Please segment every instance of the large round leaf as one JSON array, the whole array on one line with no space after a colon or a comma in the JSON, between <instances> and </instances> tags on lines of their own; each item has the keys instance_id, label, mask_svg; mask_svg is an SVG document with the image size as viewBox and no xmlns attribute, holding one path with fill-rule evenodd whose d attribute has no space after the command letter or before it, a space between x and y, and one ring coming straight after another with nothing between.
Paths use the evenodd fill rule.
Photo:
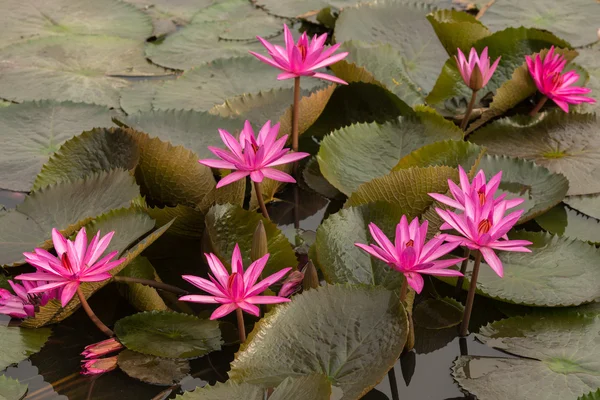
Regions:
<instances>
[{"instance_id":1,"label":"large round leaf","mask_svg":"<svg viewBox=\"0 0 600 400\"><path fill-rule=\"evenodd\" d=\"M37 353L44 345L52 332L49 328L35 329L36 330L17 327L11 327L0 325L0 370L3 370L12 364L14 364L26 359L33 354Z\"/></svg>"},{"instance_id":2,"label":"large round leaf","mask_svg":"<svg viewBox=\"0 0 600 400\"><path fill-rule=\"evenodd\" d=\"M168 358L195 358L220 349L222 342L218 321L203 320L191 315L171 312L156 311L136 314L119 320L115 325L115 333L123 345L129 349L145 354Z\"/></svg>"},{"instance_id":3,"label":"large round leaf","mask_svg":"<svg viewBox=\"0 0 600 400\"><path fill-rule=\"evenodd\" d=\"M440 166L450 166L455 167L462 166L466 171L470 171L473 166L478 164L481 158L485 152L485 148L478 146L467 141L448 140L433 143L422 147L403 157L393 169L393 171L415 167Z\"/></svg>"},{"instance_id":4,"label":"large round leaf","mask_svg":"<svg viewBox=\"0 0 600 400\"><path fill-rule=\"evenodd\" d=\"M543 232L518 232L511 235L511 239L522 239L534 242L530 247L533 253L522 253L499 251L497 253L504 267L504 277L500 278L488 265L482 264L477 282L477 292L488 297L511 303L534 306L542 306L563 307L592 302L600 296L600 271L598 264L600 257L600 250L589 244L581 241L554 236ZM468 289L471 270L473 264L471 260L463 288ZM456 278L444 278L446 282L454 283Z\"/></svg>"},{"instance_id":5,"label":"large round leaf","mask_svg":"<svg viewBox=\"0 0 600 400\"><path fill-rule=\"evenodd\" d=\"M118 354L118 367L129 376L147 383L158 385L171 385L176 384L190 372L190 368L189 361L177 359L166 359L129 350L125 350Z\"/></svg>"},{"instance_id":6,"label":"large round leaf","mask_svg":"<svg viewBox=\"0 0 600 400\"><path fill-rule=\"evenodd\" d=\"M600 400L600 389L596 390L598 391L587 393L589 394L584 395L579 397L578 400Z\"/></svg>"},{"instance_id":7,"label":"large round leaf","mask_svg":"<svg viewBox=\"0 0 600 400\"><path fill-rule=\"evenodd\" d=\"M149 63L143 56L143 42L131 39L105 36L57 36L12 45L0 50L0 59L4 60L0 65L0 97L18 102L30 100L51 99L61 101L67 100L104 105L112 107L119 107L119 90L132 84L122 76L159 75L165 74L163 69Z\"/></svg>"},{"instance_id":8,"label":"large round leaf","mask_svg":"<svg viewBox=\"0 0 600 400\"><path fill-rule=\"evenodd\" d=\"M442 140L462 138L462 132L453 124L426 108L417 109L416 117L401 117L395 121L382 124L374 123L357 124L334 131L323 140L317 157L322 174L330 183L346 195L350 195L357 190L360 185L373 179L387 174L397 164L400 159L415 150L427 144Z\"/></svg>"},{"instance_id":9,"label":"large round leaf","mask_svg":"<svg viewBox=\"0 0 600 400\"><path fill-rule=\"evenodd\" d=\"M444 10L435 11L427 16L440 41L446 50L448 54L452 56L457 54L457 49L460 49L464 54L468 53L475 42L492 34L476 17L468 13L455 10Z\"/></svg>"},{"instance_id":10,"label":"large round leaf","mask_svg":"<svg viewBox=\"0 0 600 400\"><path fill-rule=\"evenodd\" d=\"M482 399L510 400L523 398L524 392L527 399L561 400L574 399L600 387L600 349L598 345L598 338L600 334L600 317L575 315L557 313L541 319L537 316L515 317L496 322L483 328L477 337L486 344L525 358L507 358L468 356L461 356L454 364L452 374L463 389Z\"/></svg>"},{"instance_id":11,"label":"large round leaf","mask_svg":"<svg viewBox=\"0 0 600 400\"><path fill-rule=\"evenodd\" d=\"M581 107L587 112L600 112L600 99L599 95L600 91L600 43L598 43L593 46L578 50L579 54L576 62L583 67L589 73L589 80L585 86L592 89L592 92L587 95L597 100L595 104L584 103Z\"/></svg>"},{"instance_id":12,"label":"large round leaf","mask_svg":"<svg viewBox=\"0 0 600 400\"><path fill-rule=\"evenodd\" d=\"M336 400L332 395L332 389L329 380L323 375L310 375L296 378L288 377L278 386L269 398L271 400Z\"/></svg>"},{"instance_id":13,"label":"large round leaf","mask_svg":"<svg viewBox=\"0 0 600 400\"><path fill-rule=\"evenodd\" d=\"M0 109L0 136L4 144L0 148L0 187L16 191L30 191L35 176L40 172L43 165L56 150L67 140L83 131L94 127L111 126L111 114L108 108L86 104L66 102L61 103L48 101L41 102L29 102Z\"/></svg>"},{"instance_id":14,"label":"large round leaf","mask_svg":"<svg viewBox=\"0 0 600 400\"><path fill-rule=\"evenodd\" d=\"M0 375L0 400L18 400L22 399L26 395L28 388L28 384L22 383L15 379L10 378L5 375Z\"/></svg>"},{"instance_id":15,"label":"large round leaf","mask_svg":"<svg viewBox=\"0 0 600 400\"><path fill-rule=\"evenodd\" d=\"M258 386L244 383L237 385L230 380L225 383L216 382L218 383L214 386L206 386L202 388L198 388L192 392L187 392L176 397L177 400L221 400L225 399L230 400L264 400L264 389Z\"/></svg>"},{"instance_id":16,"label":"large round leaf","mask_svg":"<svg viewBox=\"0 0 600 400\"><path fill-rule=\"evenodd\" d=\"M152 105L154 109L191 109L205 111L218 104L222 104L226 99L245 93L253 93L263 90L267 90L275 88L288 88L294 84L291 80L277 81L277 70L270 66L263 63L252 56L241 57L222 59L196 67L187 71L176 80L166 82L158 88L153 97ZM319 80L311 78L304 78L301 84L304 89L309 89L322 84Z\"/></svg>"},{"instance_id":17,"label":"large round leaf","mask_svg":"<svg viewBox=\"0 0 600 400\"><path fill-rule=\"evenodd\" d=\"M231 257L235 244L239 244L245 268L251 264L250 253L253 235L259 222L263 222L267 236L268 251L270 255L263 274L268 275L287 267L292 267L297 265L296 257L292 247L288 240L274 223L264 218L261 214L243 209L239 206L226 204L212 206L205 219L211 252L215 254L226 265L230 265Z\"/></svg>"},{"instance_id":18,"label":"large round leaf","mask_svg":"<svg viewBox=\"0 0 600 400\"><path fill-rule=\"evenodd\" d=\"M494 3L481 17L481 21L492 30L496 31L515 26L523 26L527 28L535 28L547 30L568 41L575 46L582 46L597 41L597 22L600 17L600 8L596 2L584 0L574 0L567 2L559 0L530 0L526 1L512 0L501 0Z\"/></svg>"},{"instance_id":19,"label":"large round leaf","mask_svg":"<svg viewBox=\"0 0 600 400\"><path fill-rule=\"evenodd\" d=\"M212 4L215 0L125 0L125 2L132 4L152 18L152 23L154 27L153 33L155 37L159 37L176 31L180 26L188 24L196 13L206 7Z\"/></svg>"},{"instance_id":20,"label":"large round leaf","mask_svg":"<svg viewBox=\"0 0 600 400\"><path fill-rule=\"evenodd\" d=\"M595 115L583 114L567 114L558 110L533 120L529 117L522 117L504 118L494 122L477 131L470 139L476 143L485 146L491 154L498 154L533 160L536 164L546 167L552 172L564 174L569 181L569 195L587 194L600 192L600 183L596 177L600 172L600 124Z\"/></svg>"},{"instance_id":21,"label":"large round leaf","mask_svg":"<svg viewBox=\"0 0 600 400\"><path fill-rule=\"evenodd\" d=\"M14 210L0 212L0 265L17 265L23 262L23 251L31 251L36 247L42 247L49 248L52 228L57 228L64 234L70 235L93 218L112 210L129 206L133 200L139 196L139 189L134 179L127 171L119 170L95 174L87 178L56 184L32 193Z\"/></svg>"},{"instance_id":22,"label":"large round leaf","mask_svg":"<svg viewBox=\"0 0 600 400\"><path fill-rule=\"evenodd\" d=\"M592 195L570 196L563 200L566 204L582 213L587 215L596 219L600 219L600 194L594 194Z\"/></svg>"},{"instance_id":23,"label":"large round leaf","mask_svg":"<svg viewBox=\"0 0 600 400\"><path fill-rule=\"evenodd\" d=\"M407 321L405 311L396 293L380 287L337 285L329 285L295 296L291 303L278 306L258 323L235 357L229 376L235 382L257 383L268 386L277 385L289 376L326 374L333 385L341 388L343 392L342 400L354 400L360 398L380 380L396 361L402 350L407 336Z\"/></svg>"},{"instance_id":24,"label":"large round leaf","mask_svg":"<svg viewBox=\"0 0 600 400\"><path fill-rule=\"evenodd\" d=\"M356 246L355 243L370 244L372 240L368 227L369 223L374 223L390 236L394 236L396 226L405 212L401 207L381 202L341 210L337 213L329 216L317 229L314 249L316 256L315 260L328 283L344 283L380 285L390 289L399 289L403 281L403 275L392 269L385 263L371 256Z\"/></svg>"},{"instance_id":25,"label":"large round leaf","mask_svg":"<svg viewBox=\"0 0 600 400\"><path fill-rule=\"evenodd\" d=\"M84 35L109 35L138 40L143 40L150 35L152 27L150 21L145 15L128 4L115 0L99 0L95 1L79 0L26 0L22 1L3 1L0 5L0 26L4 27L0 48L17 42L44 37L69 34Z\"/></svg>"},{"instance_id":26,"label":"large round leaf","mask_svg":"<svg viewBox=\"0 0 600 400\"><path fill-rule=\"evenodd\" d=\"M335 36L338 42L357 40L369 43L386 43L397 49L402 58L398 60L410 82L415 84L425 95L434 87L435 80L446 60L446 54L434 30L425 16L435 8L423 3L414 3L385 0L346 8L340 15L336 23ZM348 61L354 61L351 55Z\"/></svg>"},{"instance_id":27,"label":"large round leaf","mask_svg":"<svg viewBox=\"0 0 600 400\"><path fill-rule=\"evenodd\" d=\"M123 284L124 288L125 296L131 305L139 311L151 311L156 310L161 311L165 311L169 310L156 288L137 283L132 283L128 282ZM125 268L118 274L120 276L161 281L150 261L146 257L138 256Z\"/></svg>"},{"instance_id":28,"label":"large round leaf","mask_svg":"<svg viewBox=\"0 0 600 400\"><path fill-rule=\"evenodd\" d=\"M551 233L574 239L596 243L600 243L600 221L594 218L589 217L569 207L561 205L558 205L547 212L535 218L535 221L545 230Z\"/></svg>"}]
</instances>

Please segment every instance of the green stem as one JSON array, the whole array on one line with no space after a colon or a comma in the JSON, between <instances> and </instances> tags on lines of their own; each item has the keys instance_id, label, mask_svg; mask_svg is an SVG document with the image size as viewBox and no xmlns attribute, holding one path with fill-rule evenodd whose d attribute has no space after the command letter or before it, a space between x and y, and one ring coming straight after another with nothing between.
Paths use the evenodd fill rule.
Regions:
<instances>
[{"instance_id":1,"label":"green stem","mask_svg":"<svg viewBox=\"0 0 600 400\"><path fill-rule=\"evenodd\" d=\"M239 335L240 343L244 343L246 341L246 337L244 321L243 312L241 308L237 308L236 311L238 327L238 331Z\"/></svg>"},{"instance_id":2,"label":"green stem","mask_svg":"<svg viewBox=\"0 0 600 400\"><path fill-rule=\"evenodd\" d=\"M464 275L466 272L470 255L470 249L466 247L465 246L464 255L465 259L461 264L460 273L461 271L462 276L458 277L457 282L455 289L455 295L458 296L461 292L464 280Z\"/></svg>"},{"instance_id":3,"label":"green stem","mask_svg":"<svg viewBox=\"0 0 600 400\"><path fill-rule=\"evenodd\" d=\"M114 276L113 278L115 282L131 283L135 283L140 284L176 294L181 295L186 295L190 293L175 286L153 280L132 277L118 276Z\"/></svg>"},{"instance_id":4,"label":"green stem","mask_svg":"<svg viewBox=\"0 0 600 400\"><path fill-rule=\"evenodd\" d=\"M478 91L473 90L471 99L468 105L467 110L460 125L460 129L464 131L465 131L476 100L477 92Z\"/></svg>"},{"instance_id":5,"label":"green stem","mask_svg":"<svg viewBox=\"0 0 600 400\"><path fill-rule=\"evenodd\" d=\"M292 148L294 152L298 152L298 135L299 137L298 129L299 113L300 91L300 77L296 77L294 81L294 97L292 115Z\"/></svg>"},{"instance_id":6,"label":"green stem","mask_svg":"<svg viewBox=\"0 0 600 400\"><path fill-rule=\"evenodd\" d=\"M254 186L257 199L260 208L263 215L266 219L270 220L270 218L267 210L264 201L262 193L261 184L257 182L254 182Z\"/></svg>"},{"instance_id":7,"label":"green stem","mask_svg":"<svg viewBox=\"0 0 600 400\"><path fill-rule=\"evenodd\" d=\"M465 337L468 335L468 331L470 319L474 301L476 286L480 265L482 255L480 251L476 251L475 255L475 259L472 274L470 280L470 286L463 316L463 319L460 330L460 336Z\"/></svg>"},{"instance_id":8,"label":"green stem","mask_svg":"<svg viewBox=\"0 0 600 400\"><path fill-rule=\"evenodd\" d=\"M403 304L406 299L408 288L408 284L406 276L404 276L404 278L403 282L401 286L400 293L400 300Z\"/></svg>"},{"instance_id":9,"label":"green stem","mask_svg":"<svg viewBox=\"0 0 600 400\"><path fill-rule=\"evenodd\" d=\"M81 304L86 313L91 320L103 333L109 337L114 337L114 332L103 323L95 314L89 305L80 287L77 287L77 294Z\"/></svg>"},{"instance_id":10,"label":"green stem","mask_svg":"<svg viewBox=\"0 0 600 400\"><path fill-rule=\"evenodd\" d=\"M548 99L548 97L547 96L543 96L533 109L531 111L529 114L529 116L533 116L532 117L536 115L544 105Z\"/></svg>"}]
</instances>

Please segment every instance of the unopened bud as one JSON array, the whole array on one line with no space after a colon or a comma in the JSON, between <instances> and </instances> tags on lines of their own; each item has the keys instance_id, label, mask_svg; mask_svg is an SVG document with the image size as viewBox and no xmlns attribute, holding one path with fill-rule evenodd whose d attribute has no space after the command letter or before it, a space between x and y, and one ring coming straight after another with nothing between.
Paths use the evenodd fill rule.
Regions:
<instances>
[{"instance_id":1,"label":"unopened bud","mask_svg":"<svg viewBox=\"0 0 600 400\"><path fill-rule=\"evenodd\" d=\"M94 375L101 374L112 371L117 368L117 356L112 356L114 357L103 358L91 360L87 360L82 362L81 370L81 374L86 375Z\"/></svg>"},{"instance_id":2,"label":"unopened bud","mask_svg":"<svg viewBox=\"0 0 600 400\"><path fill-rule=\"evenodd\" d=\"M252 261L255 261L267 254L268 250L267 237L263 222L259 221L257 226L253 235L251 250L250 255Z\"/></svg>"},{"instance_id":3,"label":"unopened bud","mask_svg":"<svg viewBox=\"0 0 600 400\"><path fill-rule=\"evenodd\" d=\"M303 290L306 290L318 288L320 285L317 271L313 263L309 260L305 266L303 270L304 275L303 286Z\"/></svg>"},{"instance_id":4,"label":"unopened bud","mask_svg":"<svg viewBox=\"0 0 600 400\"><path fill-rule=\"evenodd\" d=\"M277 296L284 297L289 297L302 289L302 285L304 278L304 273L296 270L292 272L284 282Z\"/></svg>"},{"instance_id":5,"label":"unopened bud","mask_svg":"<svg viewBox=\"0 0 600 400\"><path fill-rule=\"evenodd\" d=\"M472 70L470 78L469 86L473 91L477 91L481 89L483 86L483 80L484 82L483 76L478 64L475 64L475 65Z\"/></svg>"},{"instance_id":6,"label":"unopened bud","mask_svg":"<svg viewBox=\"0 0 600 400\"><path fill-rule=\"evenodd\" d=\"M106 340L86 346L84 350L81 354L88 359L101 357L108 354L124 349L124 347L116 338L111 338Z\"/></svg>"}]
</instances>

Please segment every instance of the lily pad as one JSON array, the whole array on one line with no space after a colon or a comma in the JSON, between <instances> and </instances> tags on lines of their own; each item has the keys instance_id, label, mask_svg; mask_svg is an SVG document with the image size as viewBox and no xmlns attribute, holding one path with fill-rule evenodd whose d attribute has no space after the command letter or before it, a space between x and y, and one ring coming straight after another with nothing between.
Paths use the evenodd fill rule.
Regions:
<instances>
[{"instance_id":1,"label":"lily pad","mask_svg":"<svg viewBox=\"0 0 600 400\"><path fill-rule=\"evenodd\" d=\"M413 319L416 326L426 329L434 329L436 330L449 328L458 325L462 320L464 309L463 305L452 298L427 299L419 303L414 307L413 314Z\"/></svg>"},{"instance_id":2,"label":"lily pad","mask_svg":"<svg viewBox=\"0 0 600 400\"><path fill-rule=\"evenodd\" d=\"M560 205L558 205L547 212L535 218L535 221L545 230L551 233L570 238L595 243L600 243L600 221L580 213L576 210Z\"/></svg>"},{"instance_id":3,"label":"lily pad","mask_svg":"<svg viewBox=\"0 0 600 400\"><path fill-rule=\"evenodd\" d=\"M307 163L302 171L303 177L303 182L312 190L324 197L333 199L336 198L343 198L344 195L328 182L323 176L320 170L319 164L316 158L312 157Z\"/></svg>"},{"instance_id":4,"label":"lily pad","mask_svg":"<svg viewBox=\"0 0 600 400\"><path fill-rule=\"evenodd\" d=\"M39 351L45 344L51 334L50 328L34 329L29 329L17 327L11 327L0 325L0 370L4 370L10 365L15 364L28 358Z\"/></svg>"},{"instance_id":5,"label":"lily pad","mask_svg":"<svg viewBox=\"0 0 600 400\"><path fill-rule=\"evenodd\" d=\"M453 56L457 54L457 48L461 50L464 54L468 53L475 42L491 34L487 27L480 22L476 17L468 13L455 10L444 10L436 10L427 16L427 17L439 39L449 55Z\"/></svg>"},{"instance_id":6,"label":"lily pad","mask_svg":"<svg viewBox=\"0 0 600 400\"><path fill-rule=\"evenodd\" d=\"M133 307L139 311L165 311L169 310L164 301L159 294L156 288L137 283L125 283L125 296ZM151 263L146 257L138 256L126 267L117 275L121 276L138 278L161 281Z\"/></svg>"},{"instance_id":7,"label":"lily pad","mask_svg":"<svg viewBox=\"0 0 600 400\"><path fill-rule=\"evenodd\" d=\"M172 385L177 383L190 373L190 368L189 361L178 359L166 359L129 350L125 350L118 354L118 367L129 376L147 383L158 385Z\"/></svg>"},{"instance_id":8,"label":"lily pad","mask_svg":"<svg viewBox=\"0 0 600 400\"><path fill-rule=\"evenodd\" d=\"M2 42L0 47L7 46L17 42L23 42L27 40L60 35L109 35L142 41L150 35L152 27L150 21L145 15L128 4L115 0L100 0L96 1L76 0L27 0L25 1L8 1L0 3L0 24L3 28Z\"/></svg>"},{"instance_id":9,"label":"lily pad","mask_svg":"<svg viewBox=\"0 0 600 400\"><path fill-rule=\"evenodd\" d=\"M575 46L583 46L598 40L597 33L597 24L599 13L598 4L584 0L574 0L567 3L560 0L533 0L527 1L507 0L494 3L481 18L482 22L493 31L498 31L513 26L523 26L527 28L535 28L549 31L570 42Z\"/></svg>"},{"instance_id":10,"label":"lily pad","mask_svg":"<svg viewBox=\"0 0 600 400\"><path fill-rule=\"evenodd\" d=\"M497 253L504 267L504 277L500 278L492 269L482 263L477 283L477 292L485 296L510 303L534 306L564 307L589 303L600 297L600 288L597 284L600 278L600 270L597 266L597 261L600 256L600 250L585 242L551 235L544 232L527 232L521 231L510 235L510 239L522 239L534 242L530 247L533 253L522 253L498 251ZM471 260L462 289L468 289L471 270L473 263ZM452 285L456 282L455 278L441 278Z\"/></svg>"},{"instance_id":11,"label":"lily pad","mask_svg":"<svg viewBox=\"0 0 600 400\"><path fill-rule=\"evenodd\" d=\"M331 384L325 375L310 375L309 376L295 377L288 377L278 386L269 398L271 400L327 400L334 399L331 397L332 391Z\"/></svg>"},{"instance_id":12,"label":"lily pad","mask_svg":"<svg viewBox=\"0 0 600 400\"><path fill-rule=\"evenodd\" d=\"M43 102L28 102L21 104L15 104L10 107L0 108L0 136L4 144L0 149L0 188L16 191L30 191L35 177L53 153L57 151L64 142L83 131L94 127L111 126L111 112L105 107L87 104L66 102L41 101Z\"/></svg>"},{"instance_id":13,"label":"lily pad","mask_svg":"<svg viewBox=\"0 0 600 400\"><path fill-rule=\"evenodd\" d=\"M568 206L580 212L596 219L600 219L600 194L593 194L591 195L571 196L567 197L563 200Z\"/></svg>"},{"instance_id":14,"label":"lily pad","mask_svg":"<svg viewBox=\"0 0 600 400\"><path fill-rule=\"evenodd\" d=\"M599 96L600 90L600 42L592 46L578 50L579 54L576 62L583 67L589 74L589 80L585 86L591 88L592 92L587 95L597 100L596 103L592 104L587 103L582 105L583 110L586 112L594 112L598 113L600 110L600 100Z\"/></svg>"},{"instance_id":15,"label":"lily pad","mask_svg":"<svg viewBox=\"0 0 600 400\"><path fill-rule=\"evenodd\" d=\"M434 87L435 81L447 58L444 49L431 25L425 16L436 9L426 3L414 3L385 0L345 8L337 20L335 32L336 41L341 42L352 40L356 40L368 43L382 43L389 44L401 54L400 63L408 79L421 91L426 95ZM351 55L348 61L354 61Z\"/></svg>"},{"instance_id":16,"label":"lily pad","mask_svg":"<svg viewBox=\"0 0 600 400\"><path fill-rule=\"evenodd\" d=\"M156 311L140 313L119 320L115 325L115 333L123 345L131 350L150 355L167 358L195 358L220 349L222 342L218 321L203 320L191 315L171 312Z\"/></svg>"},{"instance_id":17,"label":"lily pad","mask_svg":"<svg viewBox=\"0 0 600 400\"><path fill-rule=\"evenodd\" d=\"M589 394L584 395L579 397L578 400L600 400L600 389L596 390L598 391L587 393Z\"/></svg>"},{"instance_id":18,"label":"lily pad","mask_svg":"<svg viewBox=\"0 0 600 400\"><path fill-rule=\"evenodd\" d=\"M372 239L368 229L369 223L373 222L392 238L394 235L396 226L404 212L403 208L387 203L380 202L340 210L338 213L331 215L321 224L317 230L314 248L314 260L318 265L328 283L344 283L376 285L383 286L391 290L400 288L403 281L403 275L392 269L385 263L371 256L356 246L355 243L372 244Z\"/></svg>"},{"instance_id":19,"label":"lily pad","mask_svg":"<svg viewBox=\"0 0 600 400\"><path fill-rule=\"evenodd\" d=\"M15 379L13 379L4 375L0 375L0 400L18 400L22 399L26 395L28 388L28 384L24 384Z\"/></svg>"},{"instance_id":20,"label":"lily pad","mask_svg":"<svg viewBox=\"0 0 600 400\"><path fill-rule=\"evenodd\" d=\"M111 210L129 206L133 200L139 196L139 189L133 178L127 171L119 170L95 174L83 179L59 183L34 192L30 195L14 210L0 212L0 265L21 265L24 261L22 253L26 251L31 251L36 247L50 248L51 228L57 228L64 234L70 235L92 219Z\"/></svg>"},{"instance_id":21,"label":"lily pad","mask_svg":"<svg viewBox=\"0 0 600 400\"><path fill-rule=\"evenodd\" d=\"M484 153L485 149L469 142L453 140L448 140L441 142L436 142L422 147L402 158L392 170L393 171L415 167L440 166L448 166L455 167L462 166L466 171L470 171L473 166L477 164Z\"/></svg>"},{"instance_id":22,"label":"lily pad","mask_svg":"<svg viewBox=\"0 0 600 400\"><path fill-rule=\"evenodd\" d=\"M6 47L0 50L0 58L3 62L0 66L0 95L5 99L18 102L47 99L91 103L118 108L119 104L120 90L132 84L123 77L130 76L166 75L163 69L148 62L143 56L143 41L107 36L59 36L39 39Z\"/></svg>"},{"instance_id":23,"label":"lily pad","mask_svg":"<svg viewBox=\"0 0 600 400\"><path fill-rule=\"evenodd\" d=\"M382 124L374 123L355 124L335 131L323 139L317 158L322 174L332 185L345 194L349 195L356 191L360 185L373 179L388 174L401 158L424 145L439 141L450 139L462 139L462 132L453 124L427 108L419 108L415 117L400 117L395 121Z\"/></svg>"},{"instance_id":24,"label":"lily pad","mask_svg":"<svg viewBox=\"0 0 600 400\"><path fill-rule=\"evenodd\" d=\"M258 386L244 383L239 384L232 383L230 379L225 383L218 382L213 386L206 386L202 388L198 388L192 392L187 392L182 395L177 396L175 400L221 400L225 399L230 400L264 400L264 389Z\"/></svg>"},{"instance_id":25,"label":"lily pad","mask_svg":"<svg viewBox=\"0 0 600 400\"><path fill-rule=\"evenodd\" d=\"M229 204L213 206L205 217L207 235L208 234L211 252L215 254L225 265L229 266L235 243L239 244L245 267L251 264L250 253L253 235L259 221L263 222L267 236L268 251L270 256L263 273L266 276L287 267L292 267L298 264L294 251L288 240L274 223L266 219L260 214Z\"/></svg>"},{"instance_id":26,"label":"lily pad","mask_svg":"<svg viewBox=\"0 0 600 400\"><path fill-rule=\"evenodd\" d=\"M329 7L337 11L343 7L350 6L361 3L361 0L309 0L300 2L293 0L260 0L256 3L264 8L271 14L287 18L308 18L316 16L322 9Z\"/></svg>"},{"instance_id":27,"label":"lily pad","mask_svg":"<svg viewBox=\"0 0 600 400\"><path fill-rule=\"evenodd\" d=\"M408 329L406 314L396 294L381 287L329 285L295 296L292 302L278 306L257 324L235 357L229 376L232 381L274 386L290 376L325 374L332 383L343 391L342 400L358 399L376 385L396 361L405 345ZM335 337L335 344L330 340Z\"/></svg>"},{"instance_id":28,"label":"lily pad","mask_svg":"<svg viewBox=\"0 0 600 400\"><path fill-rule=\"evenodd\" d=\"M494 122L477 131L469 140L486 147L491 154L499 154L532 160L537 164L545 167L553 172L563 174L569 181L569 195L580 195L600 192L600 184L596 178L600 170L600 124L595 115L585 114L568 114L556 111L535 119L528 117L520 117L504 118Z\"/></svg>"},{"instance_id":29,"label":"lily pad","mask_svg":"<svg viewBox=\"0 0 600 400\"><path fill-rule=\"evenodd\" d=\"M154 36L159 37L176 31L178 27L188 24L194 15L199 11L212 4L215 0L126 0L125 2L130 3L152 18L152 24L154 28L153 32Z\"/></svg>"},{"instance_id":30,"label":"lily pad","mask_svg":"<svg viewBox=\"0 0 600 400\"><path fill-rule=\"evenodd\" d=\"M597 339L600 332L600 317L557 314L542 319L536 316L515 317L493 323L481 329L478 338L488 345L525 358L513 358L462 356L455 361L452 374L463 389L481 398L491 398L500 400L520 398L525 393L535 393L534 398L549 400L574 399L600 387L600 369L597 361L599 357Z\"/></svg>"}]
</instances>

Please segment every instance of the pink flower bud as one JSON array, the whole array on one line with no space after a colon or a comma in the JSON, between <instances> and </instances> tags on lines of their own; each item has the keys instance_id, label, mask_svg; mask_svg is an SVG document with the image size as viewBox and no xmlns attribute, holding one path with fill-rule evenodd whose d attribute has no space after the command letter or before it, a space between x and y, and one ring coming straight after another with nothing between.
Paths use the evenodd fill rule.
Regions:
<instances>
[{"instance_id":1,"label":"pink flower bud","mask_svg":"<svg viewBox=\"0 0 600 400\"><path fill-rule=\"evenodd\" d=\"M87 359L92 359L100 357L123 349L124 347L116 338L111 338L106 340L93 344L86 346L84 352L80 353Z\"/></svg>"},{"instance_id":2,"label":"pink flower bud","mask_svg":"<svg viewBox=\"0 0 600 400\"><path fill-rule=\"evenodd\" d=\"M82 361L82 366L81 375L93 375L102 374L113 370L117 368L117 355L112 357Z\"/></svg>"},{"instance_id":3,"label":"pink flower bud","mask_svg":"<svg viewBox=\"0 0 600 400\"><path fill-rule=\"evenodd\" d=\"M304 273L297 271L293 271L284 282L279 292L278 296L283 297L289 297L299 291L302 287L302 283L304 279Z\"/></svg>"}]
</instances>

